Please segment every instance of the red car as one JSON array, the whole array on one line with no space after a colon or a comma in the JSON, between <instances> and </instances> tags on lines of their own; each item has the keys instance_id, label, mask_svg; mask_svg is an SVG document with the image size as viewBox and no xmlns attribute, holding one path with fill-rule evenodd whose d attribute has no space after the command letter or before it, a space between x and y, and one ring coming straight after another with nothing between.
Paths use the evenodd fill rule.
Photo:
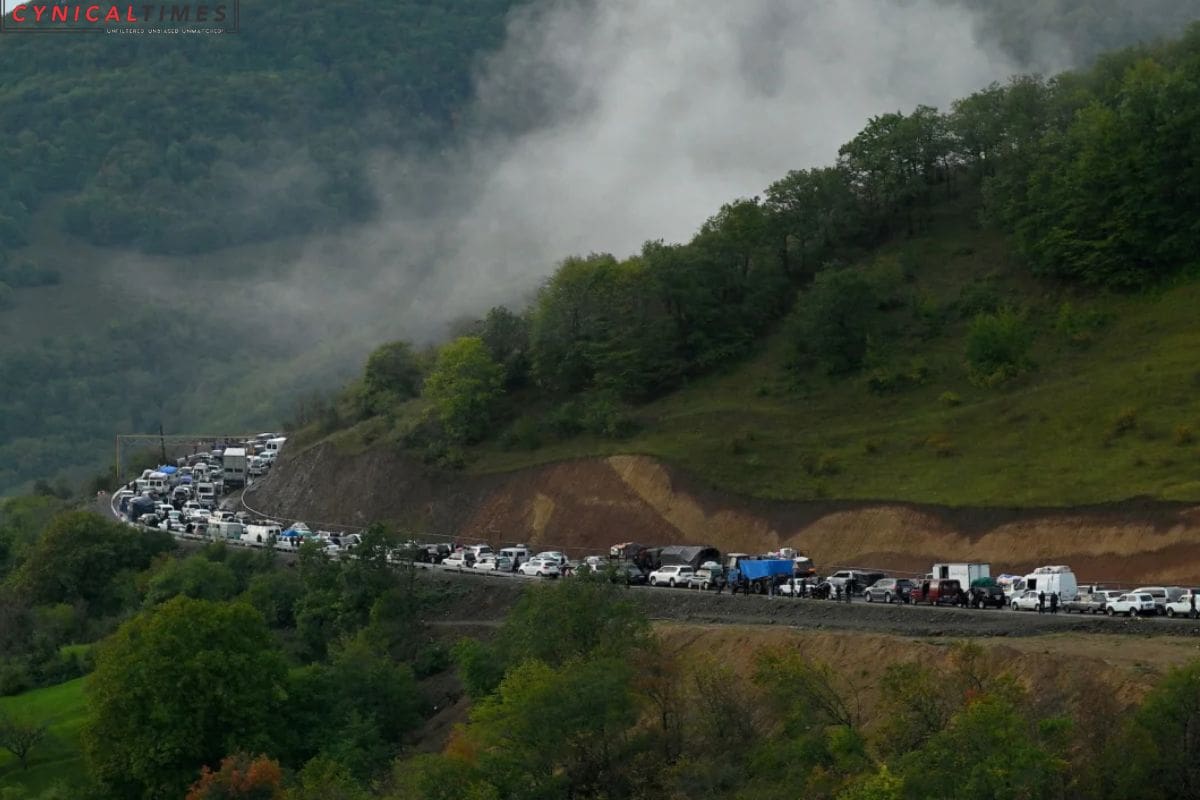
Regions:
<instances>
[{"instance_id":1,"label":"red car","mask_svg":"<svg viewBox=\"0 0 1200 800\"><path fill-rule=\"evenodd\" d=\"M957 579L923 580L913 588L910 594L911 602L933 605L956 605L961 604L963 591L960 583Z\"/></svg>"}]
</instances>

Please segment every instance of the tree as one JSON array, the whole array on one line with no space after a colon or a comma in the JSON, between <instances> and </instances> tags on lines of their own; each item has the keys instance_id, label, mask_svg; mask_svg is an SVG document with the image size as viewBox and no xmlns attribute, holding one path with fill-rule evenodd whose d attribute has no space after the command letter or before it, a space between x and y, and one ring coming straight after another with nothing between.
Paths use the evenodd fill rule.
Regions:
<instances>
[{"instance_id":1,"label":"tree","mask_svg":"<svg viewBox=\"0 0 1200 800\"><path fill-rule=\"evenodd\" d=\"M831 374L843 374L859 370L865 361L872 335L876 329L876 314L879 302L876 292L870 281L859 272L846 270L828 270L819 274L810 289L802 295L797 313L795 339L801 361L815 361Z\"/></svg>"},{"instance_id":2,"label":"tree","mask_svg":"<svg viewBox=\"0 0 1200 800\"><path fill-rule=\"evenodd\" d=\"M638 717L631 686L632 671L627 663L617 659L570 661L557 669L537 660L526 661L509 672L496 693L473 708L470 722L463 734L469 744L479 753L480 772L504 797L518 791L522 796L571 796L622 795L623 762L627 740Z\"/></svg>"},{"instance_id":3,"label":"tree","mask_svg":"<svg viewBox=\"0 0 1200 800\"><path fill-rule=\"evenodd\" d=\"M493 360L504 369L504 385L507 390L522 386L527 379L530 368L529 351L529 323L525 317L516 314L502 305L489 310L480 327L479 335Z\"/></svg>"},{"instance_id":4,"label":"tree","mask_svg":"<svg viewBox=\"0 0 1200 800\"><path fill-rule=\"evenodd\" d=\"M88 697L89 717L84 729L83 744L93 775L116 797L180 796L202 765L215 765L229 752L269 752L274 745L276 722L282 703L286 664L275 646L261 616L249 606L237 603L220 603L177 597L126 622L100 647Z\"/></svg>"},{"instance_id":5,"label":"tree","mask_svg":"<svg viewBox=\"0 0 1200 800\"><path fill-rule=\"evenodd\" d=\"M0 748L7 750L18 760L22 770L28 770L28 761L32 751L45 740L48 732L48 726L42 723L18 719L7 714L0 713Z\"/></svg>"},{"instance_id":6,"label":"tree","mask_svg":"<svg viewBox=\"0 0 1200 800\"><path fill-rule=\"evenodd\" d=\"M460 442L476 442L486 434L495 412L495 407L502 394L502 370L491 358L480 338L459 338L444 346L439 352L437 361L425 384L425 394L433 403L438 418L450 439Z\"/></svg>"},{"instance_id":7,"label":"tree","mask_svg":"<svg viewBox=\"0 0 1200 800\"><path fill-rule=\"evenodd\" d=\"M55 517L38 538L21 568L14 576L15 584L36 603L85 602L98 609L112 611L120 601L113 583L122 572L146 569L156 555L174 549L174 539L165 532L136 530L88 512L65 512Z\"/></svg>"},{"instance_id":8,"label":"tree","mask_svg":"<svg viewBox=\"0 0 1200 800\"><path fill-rule=\"evenodd\" d=\"M307 762L297 777L296 785L287 793L288 800L371 800L371 796L353 777L345 766L325 756L318 756Z\"/></svg>"},{"instance_id":9,"label":"tree","mask_svg":"<svg viewBox=\"0 0 1200 800\"><path fill-rule=\"evenodd\" d=\"M226 600L232 598L236 592L237 579L230 567L223 563L210 560L198 554L188 558L168 561L159 572L152 577L148 585L145 601L147 605L156 605L179 595L206 600Z\"/></svg>"},{"instance_id":10,"label":"tree","mask_svg":"<svg viewBox=\"0 0 1200 800\"><path fill-rule=\"evenodd\" d=\"M405 400L418 396L420 392L422 373L420 362L410 343L406 341L394 341L380 346L368 357L364 374L364 387L371 410L380 411L389 402Z\"/></svg>"},{"instance_id":11,"label":"tree","mask_svg":"<svg viewBox=\"0 0 1200 800\"><path fill-rule=\"evenodd\" d=\"M799 255L799 271L806 271L811 261L819 262L823 255L828 255L833 245L852 238L859 224L858 213L848 176L844 169L834 167L792 171L767 189L764 206L769 216L769 224L780 238L780 257L785 273L791 276L790 245L794 242Z\"/></svg>"},{"instance_id":12,"label":"tree","mask_svg":"<svg viewBox=\"0 0 1200 800\"><path fill-rule=\"evenodd\" d=\"M190 788L185 800L283 800L286 796L283 785L283 775L279 763L263 755L253 758L245 754L238 754L222 759L219 770L214 771L207 766L203 767L200 778Z\"/></svg>"},{"instance_id":13,"label":"tree","mask_svg":"<svg viewBox=\"0 0 1200 800\"><path fill-rule=\"evenodd\" d=\"M1006 696L979 695L953 718L948 728L932 736L924 746L901 759L896 769L904 779L906 796L912 798L936 797L948 800L1016 800L1029 797L1062 797L1068 763L1065 758L1065 722L1055 719L1039 720Z\"/></svg>"},{"instance_id":14,"label":"tree","mask_svg":"<svg viewBox=\"0 0 1200 800\"><path fill-rule=\"evenodd\" d=\"M1193 797L1200 793L1200 771L1197 766L1200 755L1200 661L1175 668L1150 692L1134 715L1132 722L1111 745L1106 761L1107 785L1115 790L1112 794L1138 800L1165 797Z\"/></svg>"}]
</instances>

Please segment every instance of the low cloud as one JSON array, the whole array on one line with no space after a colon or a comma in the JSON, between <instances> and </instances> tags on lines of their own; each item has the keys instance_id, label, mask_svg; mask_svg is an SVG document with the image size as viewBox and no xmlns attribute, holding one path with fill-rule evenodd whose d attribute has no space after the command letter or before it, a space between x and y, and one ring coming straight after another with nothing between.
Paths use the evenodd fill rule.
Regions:
<instances>
[{"instance_id":1,"label":"low cloud","mask_svg":"<svg viewBox=\"0 0 1200 800\"><path fill-rule=\"evenodd\" d=\"M511 17L506 45L484 63L479 77L477 107L468 115L483 131L437 167L382 159L379 190L396 199L379 223L357 232L342 260L359 265L361 277L383 308L363 308L367 317L386 312L389 327L418 338L440 334L439 323L480 312L492 303L520 301L566 255L596 251L632 254L648 239L687 240L724 201L756 194L791 169L832 163L839 146L860 130L870 116L926 103L939 106L1018 70L994 47L979 43L972 14L929 0L615 0L597 2L559 0L525 8ZM440 181L444 196L436 213L414 221L412 195L403 186ZM321 283L320 272L304 264L302 284Z\"/></svg>"}]
</instances>

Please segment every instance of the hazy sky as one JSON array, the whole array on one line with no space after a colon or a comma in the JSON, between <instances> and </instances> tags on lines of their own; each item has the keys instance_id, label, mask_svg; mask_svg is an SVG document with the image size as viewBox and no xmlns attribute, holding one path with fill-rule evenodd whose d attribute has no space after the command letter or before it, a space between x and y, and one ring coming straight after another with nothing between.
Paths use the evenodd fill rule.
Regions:
<instances>
[{"instance_id":1,"label":"hazy sky","mask_svg":"<svg viewBox=\"0 0 1200 800\"><path fill-rule=\"evenodd\" d=\"M267 270L275 277L244 285L232 303L271 309L279 319L334 320L375 339L398 334L425 341L443 335L445 323L501 302L517 305L565 256L602 250L626 257L650 239L685 241L725 202L758 194L791 169L828 164L872 115L949 101L1020 70L1002 55L976 40L974 18L927 0L538 0L512 15L503 49L480 63L476 106L462 117L484 121L468 143L437 161L394 153L364 154L384 209L377 222L338 238L317 240L285 270ZM247 195L247 204L271 200Z\"/></svg>"}]
</instances>

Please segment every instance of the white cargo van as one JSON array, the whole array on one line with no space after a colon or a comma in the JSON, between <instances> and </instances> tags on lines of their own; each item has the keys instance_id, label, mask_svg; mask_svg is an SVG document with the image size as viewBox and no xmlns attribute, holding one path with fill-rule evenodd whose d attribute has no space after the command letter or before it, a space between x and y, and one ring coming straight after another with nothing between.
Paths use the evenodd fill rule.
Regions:
<instances>
[{"instance_id":1,"label":"white cargo van","mask_svg":"<svg viewBox=\"0 0 1200 800\"><path fill-rule=\"evenodd\" d=\"M1069 566L1056 565L1039 567L1024 577L1025 585L1025 590L1058 595L1060 601L1076 599L1078 593L1078 589L1075 575Z\"/></svg>"},{"instance_id":2,"label":"white cargo van","mask_svg":"<svg viewBox=\"0 0 1200 800\"><path fill-rule=\"evenodd\" d=\"M964 562L962 563L946 563L934 564L931 573L931 579L942 580L958 580L961 587L965 590L970 588L975 580L990 577L990 565L986 563L974 563Z\"/></svg>"},{"instance_id":3,"label":"white cargo van","mask_svg":"<svg viewBox=\"0 0 1200 800\"><path fill-rule=\"evenodd\" d=\"M268 546L272 536L278 538L281 533L281 529L279 525L264 525L250 524L244 526L243 532L240 538L244 542L253 546Z\"/></svg>"},{"instance_id":4,"label":"white cargo van","mask_svg":"<svg viewBox=\"0 0 1200 800\"><path fill-rule=\"evenodd\" d=\"M276 437L278 438L273 438L266 441L264 448L266 453L275 453L277 454L287 440L287 437Z\"/></svg>"},{"instance_id":5,"label":"white cargo van","mask_svg":"<svg viewBox=\"0 0 1200 800\"><path fill-rule=\"evenodd\" d=\"M208 530L208 534L212 539L238 540L242 538L244 531L244 527L242 523L231 520L217 520L213 519L209 521Z\"/></svg>"}]
</instances>

